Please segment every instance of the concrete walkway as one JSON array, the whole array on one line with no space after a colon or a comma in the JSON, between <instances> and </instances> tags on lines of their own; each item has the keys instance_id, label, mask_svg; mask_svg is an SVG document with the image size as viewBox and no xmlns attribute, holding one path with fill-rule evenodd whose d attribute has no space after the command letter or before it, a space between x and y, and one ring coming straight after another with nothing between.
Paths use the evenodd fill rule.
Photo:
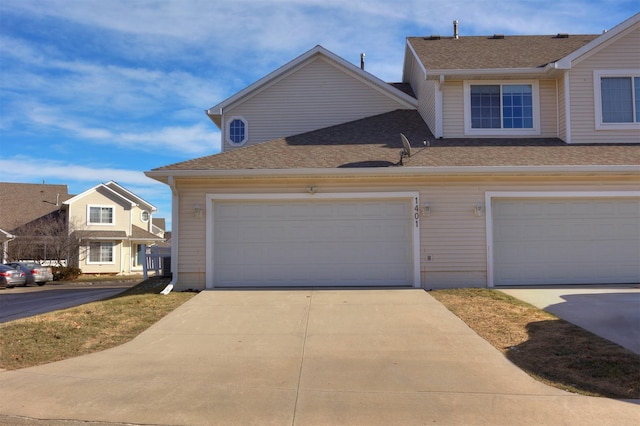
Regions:
<instances>
[{"instance_id":1,"label":"concrete walkway","mask_svg":"<svg viewBox=\"0 0 640 426\"><path fill-rule=\"evenodd\" d=\"M423 290L362 290L324 291L303 290L297 291L213 291L201 293L128 344L103 352L37 367L0 373L0 424L79 424L85 422L176 425L532 425L633 425L640 417L640 406L634 403L574 395L536 382L506 359Z\"/></svg>"}]
</instances>

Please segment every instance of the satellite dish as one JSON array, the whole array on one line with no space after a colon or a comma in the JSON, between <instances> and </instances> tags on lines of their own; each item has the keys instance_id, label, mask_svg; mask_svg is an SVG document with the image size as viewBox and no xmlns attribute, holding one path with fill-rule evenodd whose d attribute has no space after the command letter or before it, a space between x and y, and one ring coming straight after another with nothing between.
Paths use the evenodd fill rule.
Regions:
<instances>
[{"instance_id":1,"label":"satellite dish","mask_svg":"<svg viewBox=\"0 0 640 426\"><path fill-rule=\"evenodd\" d=\"M404 156L408 157L411 157L411 146L408 140L405 135L401 133L400 135L403 146L403 158Z\"/></svg>"},{"instance_id":2,"label":"satellite dish","mask_svg":"<svg viewBox=\"0 0 640 426\"><path fill-rule=\"evenodd\" d=\"M400 158L399 165L403 165L403 158L406 157L411 157L411 146L408 140L404 134L400 133L401 140L403 147L403 149L400 154Z\"/></svg>"}]
</instances>

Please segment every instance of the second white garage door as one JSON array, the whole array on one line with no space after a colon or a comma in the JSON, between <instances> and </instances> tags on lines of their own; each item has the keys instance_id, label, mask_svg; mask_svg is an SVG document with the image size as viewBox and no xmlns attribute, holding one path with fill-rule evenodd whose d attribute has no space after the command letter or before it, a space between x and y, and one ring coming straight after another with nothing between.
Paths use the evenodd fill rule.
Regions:
<instances>
[{"instance_id":1,"label":"second white garage door","mask_svg":"<svg viewBox=\"0 0 640 426\"><path fill-rule=\"evenodd\" d=\"M607 284L636 283L640 281L640 200L631 198L618 198L580 199L527 199L493 200L494 284L499 285L580 284Z\"/></svg>"},{"instance_id":2,"label":"second white garage door","mask_svg":"<svg viewBox=\"0 0 640 426\"><path fill-rule=\"evenodd\" d=\"M298 286L413 286L412 214L410 202L402 199L382 200L354 200L218 201L214 201L213 244L213 274L215 287Z\"/></svg>"}]
</instances>

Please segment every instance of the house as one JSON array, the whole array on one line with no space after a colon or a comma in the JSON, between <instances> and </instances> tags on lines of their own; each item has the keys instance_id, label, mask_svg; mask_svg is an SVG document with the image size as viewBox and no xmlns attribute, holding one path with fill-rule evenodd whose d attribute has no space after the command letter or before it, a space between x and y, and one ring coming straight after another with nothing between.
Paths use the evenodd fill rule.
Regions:
<instances>
[{"instance_id":1,"label":"house","mask_svg":"<svg viewBox=\"0 0 640 426\"><path fill-rule=\"evenodd\" d=\"M640 13L600 35L485 36L461 37L456 27L452 36L408 37L401 83L388 84L319 45L207 111L207 115L221 130L223 152L146 171L146 175L167 184L172 190L172 267L174 288L325 286L373 286L431 288L574 284L623 284L640 282L640 49Z\"/></svg>"},{"instance_id":2,"label":"house","mask_svg":"<svg viewBox=\"0 0 640 426\"><path fill-rule=\"evenodd\" d=\"M157 211L156 207L114 182L110 181L93 187L65 201L71 235L81 243L78 253L78 265L83 273L100 274L126 274L142 272L145 246L162 242L164 230L154 224L153 214Z\"/></svg>"},{"instance_id":3,"label":"house","mask_svg":"<svg viewBox=\"0 0 640 426\"><path fill-rule=\"evenodd\" d=\"M96 186L78 195L70 195L66 185L11 183L0 183L0 197L3 201L0 210L0 240L3 244L3 260L23 260L32 259L66 263L70 265L77 265L85 273L96 273L123 274L142 272L143 246L164 242L164 219L152 217L157 210L154 206L115 182L111 181Z\"/></svg>"},{"instance_id":4,"label":"house","mask_svg":"<svg viewBox=\"0 0 640 426\"><path fill-rule=\"evenodd\" d=\"M0 228L4 230L2 238L3 242L2 259L3 263L10 260L42 259L54 259L59 254L55 242L50 239L51 234L48 230L62 218L61 213L62 203L72 197L68 192L68 185L46 184L35 184L0 182ZM46 232L43 228L47 228Z\"/></svg>"}]
</instances>

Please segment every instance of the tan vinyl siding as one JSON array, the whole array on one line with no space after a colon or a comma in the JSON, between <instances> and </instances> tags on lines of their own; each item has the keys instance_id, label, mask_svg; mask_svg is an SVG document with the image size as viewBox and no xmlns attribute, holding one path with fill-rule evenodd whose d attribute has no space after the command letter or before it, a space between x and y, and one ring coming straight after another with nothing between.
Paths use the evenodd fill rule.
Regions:
<instances>
[{"instance_id":1,"label":"tan vinyl siding","mask_svg":"<svg viewBox=\"0 0 640 426\"><path fill-rule=\"evenodd\" d=\"M426 80L424 75L415 57L411 55L409 65L411 69L410 78L409 82L419 102L418 111L425 122L432 132L432 133L436 133L436 119L437 121L435 94L436 86L434 82Z\"/></svg>"},{"instance_id":2,"label":"tan vinyl siding","mask_svg":"<svg viewBox=\"0 0 640 426\"><path fill-rule=\"evenodd\" d=\"M558 92L557 96L558 102L558 137L564 141L568 142L569 135L567 133L567 118L566 99L565 82L566 76L563 76L557 80L557 88Z\"/></svg>"},{"instance_id":3,"label":"tan vinyl siding","mask_svg":"<svg viewBox=\"0 0 640 426\"><path fill-rule=\"evenodd\" d=\"M541 132L540 137L550 138L553 137L558 137L558 106L557 87L556 80L539 80L540 106L540 126Z\"/></svg>"},{"instance_id":4,"label":"tan vinyl siding","mask_svg":"<svg viewBox=\"0 0 640 426\"><path fill-rule=\"evenodd\" d=\"M130 214L131 210L129 206L124 206L120 200L115 200L101 193L101 188L85 196L70 205L69 216L72 225L78 229L104 231L110 231L123 230L129 233L130 225ZM113 207L114 225L88 225L88 205L94 206Z\"/></svg>"},{"instance_id":5,"label":"tan vinyl siding","mask_svg":"<svg viewBox=\"0 0 640 426\"><path fill-rule=\"evenodd\" d=\"M224 111L223 134L224 150L234 149L226 140L226 121L234 117L242 117L247 121L249 138L245 146L278 138L297 134L351 121L399 109L407 109L406 105L393 99L387 94L357 78L338 69L325 59L319 58L283 78L261 92L232 108Z\"/></svg>"},{"instance_id":6,"label":"tan vinyl siding","mask_svg":"<svg viewBox=\"0 0 640 426\"><path fill-rule=\"evenodd\" d=\"M462 81L454 81L450 82L446 82L443 87L443 138L454 138L465 137L464 130L464 93Z\"/></svg>"},{"instance_id":7,"label":"tan vinyl siding","mask_svg":"<svg viewBox=\"0 0 640 426\"><path fill-rule=\"evenodd\" d=\"M147 210L149 213L149 220L146 222L142 221L142 211L144 210L138 207L134 207L131 216L132 224L146 231L151 232L151 225L150 227L151 219L151 212Z\"/></svg>"},{"instance_id":8,"label":"tan vinyl siding","mask_svg":"<svg viewBox=\"0 0 640 426\"><path fill-rule=\"evenodd\" d=\"M297 179L201 180L179 181L180 205L178 277L178 289L204 288L206 263L205 230L206 218L196 218L193 211L195 203L206 207L206 194L217 193L305 193L308 186L313 185L322 193L400 192L417 191L420 195L420 206L429 203L432 213L428 216L420 215L420 249L422 286L426 288L485 286L487 274L486 217L475 217L473 210L478 203L484 203L486 191L595 191L636 190L640 182L640 177L599 177L595 183L592 177L587 176L570 178L560 176L543 178L477 178L446 177L412 178L381 178L367 177L347 179ZM432 261L426 261L430 254Z\"/></svg>"},{"instance_id":9,"label":"tan vinyl siding","mask_svg":"<svg viewBox=\"0 0 640 426\"><path fill-rule=\"evenodd\" d=\"M637 72L640 67L640 29L637 29L605 46L583 60L578 59L576 64L569 72L571 87L571 143L640 143L640 133L638 129L622 130L596 130L595 111L594 70L622 70L626 69Z\"/></svg>"}]
</instances>

